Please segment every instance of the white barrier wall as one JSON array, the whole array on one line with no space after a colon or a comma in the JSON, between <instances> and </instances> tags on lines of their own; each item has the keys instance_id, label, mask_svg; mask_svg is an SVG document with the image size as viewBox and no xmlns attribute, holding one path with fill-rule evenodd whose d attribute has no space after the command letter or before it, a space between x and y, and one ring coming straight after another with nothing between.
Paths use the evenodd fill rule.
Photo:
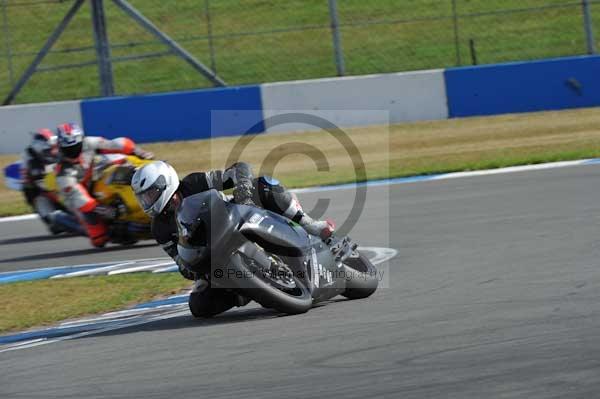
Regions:
<instances>
[{"instance_id":1,"label":"white barrier wall","mask_svg":"<svg viewBox=\"0 0 600 399\"><path fill-rule=\"evenodd\" d=\"M294 110L300 111L315 110L322 116L324 110L332 122L345 127L427 120L448 119L448 109L443 69L425 71L310 80L264 84L261 86L263 110L266 121L265 125L268 132L280 132L310 129L304 124L288 124L275 126L269 121L269 117ZM360 110L385 112L359 112Z\"/></svg>"},{"instance_id":2,"label":"white barrier wall","mask_svg":"<svg viewBox=\"0 0 600 399\"><path fill-rule=\"evenodd\" d=\"M73 122L81 124L80 101L70 101L50 103L10 106L0 107L0 153L4 154L9 153L20 153L27 145L31 139L30 132L33 132L42 127L55 128L58 124L66 122Z\"/></svg>"},{"instance_id":3,"label":"white barrier wall","mask_svg":"<svg viewBox=\"0 0 600 399\"><path fill-rule=\"evenodd\" d=\"M262 112L266 124L256 129L277 132L314 130L319 128L305 124L288 122L275 126L270 117L291 112L311 113L341 127L362 126L424 120L448 119L448 110L444 70L423 71L273 83L252 87L200 90L193 92L170 93L160 96L162 109L193 107L204 111L193 115L210 127L209 111L217 103L218 109L247 110L252 120L261 118L256 112ZM137 97L61 102L0 107L0 153L20 153L31 140L30 133L42 127L54 127L58 124L69 121L79 123L96 133L110 137L110 127L118 110L120 116L119 127L131 125L124 134L131 135L137 142L151 142L170 140L173 128L188 132L189 119L181 118L176 126L164 123L172 116L169 112L164 120L153 120L153 129L139 125L140 115L149 109L148 97L156 101L157 95ZM222 134L232 134L231 127ZM135 119L131 115L137 115L139 119Z\"/></svg>"}]
</instances>

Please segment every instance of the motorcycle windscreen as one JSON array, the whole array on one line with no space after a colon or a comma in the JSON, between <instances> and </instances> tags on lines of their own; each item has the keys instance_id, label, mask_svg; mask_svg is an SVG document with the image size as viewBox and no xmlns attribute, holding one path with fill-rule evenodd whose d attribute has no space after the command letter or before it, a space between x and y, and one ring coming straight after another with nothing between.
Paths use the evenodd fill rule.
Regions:
<instances>
[{"instance_id":1,"label":"motorcycle windscreen","mask_svg":"<svg viewBox=\"0 0 600 399\"><path fill-rule=\"evenodd\" d=\"M218 243L222 241L227 234L231 234L233 227L229 213L223 200L216 190L210 190L205 192L199 193L185 198L182 202L177 212L177 224L180 244L187 246L194 247L205 246L213 249Z\"/></svg>"}]
</instances>

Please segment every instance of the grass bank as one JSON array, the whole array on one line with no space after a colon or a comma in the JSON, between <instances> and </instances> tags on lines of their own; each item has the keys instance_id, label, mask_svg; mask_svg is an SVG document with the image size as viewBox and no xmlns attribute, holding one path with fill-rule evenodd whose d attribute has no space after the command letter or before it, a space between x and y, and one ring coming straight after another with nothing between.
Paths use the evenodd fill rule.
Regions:
<instances>
[{"instance_id":1,"label":"grass bank","mask_svg":"<svg viewBox=\"0 0 600 399\"><path fill-rule=\"evenodd\" d=\"M0 334L24 329L52 324L66 319L119 310L131 305L167 295L179 293L183 288L188 288L191 284L177 273L154 274L150 273L142 273L116 276L105 276L85 277L57 280L46 280L0 285Z\"/></svg>"}]
</instances>

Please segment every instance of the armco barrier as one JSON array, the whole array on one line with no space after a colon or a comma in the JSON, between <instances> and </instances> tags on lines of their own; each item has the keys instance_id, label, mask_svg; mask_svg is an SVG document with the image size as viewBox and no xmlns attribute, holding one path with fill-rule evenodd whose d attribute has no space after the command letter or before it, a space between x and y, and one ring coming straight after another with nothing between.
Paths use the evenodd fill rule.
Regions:
<instances>
[{"instance_id":1,"label":"armco barrier","mask_svg":"<svg viewBox=\"0 0 600 399\"><path fill-rule=\"evenodd\" d=\"M31 139L30 133L42 127L54 127L59 123L66 121L72 121L77 123L81 123L81 119L79 101L62 102L12 106L0 107L0 153L19 153L24 149Z\"/></svg>"},{"instance_id":2,"label":"armco barrier","mask_svg":"<svg viewBox=\"0 0 600 399\"><path fill-rule=\"evenodd\" d=\"M306 129L307 125L286 125L270 126L268 118L275 115L293 110L304 111L310 110L326 112L331 121L340 126L356 126L424 120L444 119L448 117L443 70L424 71L310 80L262 84L262 101L268 132L298 130ZM387 111L369 113L351 112L360 110L373 111ZM337 114L335 110L344 111Z\"/></svg>"},{"instance_id":3,"label":"armco barrier","mask_svg":"<svg viewBox=\"0 0 600 399\"><path fill-rule=\"evenodd\" d=\"M228 135L241 135L254 126L250 133L259 133L264 131L260 90L259 86L238 87L136 96L85 100L80 103L84 127L89 135L100 135L110 138L121 136L127 136L138 142L150 142L198 139ZM211 125L211 110L231 111L227 118L220 114L219 123Z\"/></svg>"},{"instance_id":4,"label":"armco barrier","mask_svg":"<svg viewBox=\"0 0 600 399\"><path fill-rule=\"evenodd\" d=\"M449 69L445 71L446 88L450 117L459 117L553 110L596 106L600 106L600 56L583 56L541 61Z\"/></svg>"}]
</instances>

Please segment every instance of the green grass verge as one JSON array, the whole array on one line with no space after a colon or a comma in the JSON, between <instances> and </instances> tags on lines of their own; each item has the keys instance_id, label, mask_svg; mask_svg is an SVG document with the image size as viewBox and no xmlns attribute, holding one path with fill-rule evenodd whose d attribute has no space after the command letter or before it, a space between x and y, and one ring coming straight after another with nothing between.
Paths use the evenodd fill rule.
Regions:
<instances>
[{"instance_id":1,"label":"green grass verge","mask_svg":"<svg viewBox=\"0 0 600 399\"><path fill-rule=\"evenodd\" d=\"M3 217L19 215L28 214L33 212L31 208L23 201L20 201L15 203L0 203L0 217Z\"/></svg>"},{"instance_id":2,"label":"green grass verge","mask_svg":"<svg viewBox=\"0 0 600 399\"><path fill-rule=\"evenodd\" d=\"M423 167L406 167L401 164L392 163L389 168L380 168L372 170L369 174L370 180L404 177L454 172L470 171L501 168L513 166L528 165L552 162L575 160L600 157L600 149L591 149L575 150L577 151L550 151L542 153L527 155L502 155L495 158L467 162L459 161L445 161L433 162ZM285 177L285 181L288 186L296 188L309 187L316 185L342 184L355 182L354 171L349 171L345 173L340 173L335 176L328 175L319 177L302 175Z\"/></svg>"},{"instance_id":3,"label":"green grass verge","mask_svg":"<svg viewBox=\"0 0 600 399\"><path fill-rule=\"evenodd\" d=\"M338 0L341 31L347 73L351 75L449 67L471 63L469 41L474 40L479 64L580 54L586 53L580 2L564 0L455 0L458 18L453 19L452 1L428 0L401 1L395 0ZM199 60L215 67L216 72L230 85L336 76L326 0L288 0L284 2L257 0L228 0L210 1L210 16L213 41L207 41L208 21L202 0L163 1L159 0L131 0L134 5L168 34L177 39ZM44 2L18 6L9 1L7 11L8 35L0 41L0 97L8 93L11 81L9 70L13 71L12 82L21 74L73 2ZM183 61L173 56L114 63L114 70L117 94L127 94L209 87L210 83ZM96 65L37 74L16 99L20 103L73 99L99 95ZM110 41L113 45L113 57L138 55L166 50L162 45L128 18L112 2L105 2ZM51 53L42 66L52 66L93 61L95 57L89 7L88 1L56 45L57 53ZM596 26L600 26L600 4L592 3L592 15ZM10 64L6 56L13 53ZM563 5L557 8L541 7ZM509 13L505 10L522 10Z\"/></svg>"},{"instance_id":4,"label":"green grass verge","mask_svg":"<svg viewBox=\"0 0 600 399\"><path fill-rule=\"evenodd\" d=\"M65 319L106 312L122 309L128 306L170 294L175 294L190 286L190 282L184 279L177 273L154 274L148 273L109 276L82 277L60 280L44 280L0 285L0 333L26 329L31 327L49 325Z\"/></svg>"}]
</instances>

